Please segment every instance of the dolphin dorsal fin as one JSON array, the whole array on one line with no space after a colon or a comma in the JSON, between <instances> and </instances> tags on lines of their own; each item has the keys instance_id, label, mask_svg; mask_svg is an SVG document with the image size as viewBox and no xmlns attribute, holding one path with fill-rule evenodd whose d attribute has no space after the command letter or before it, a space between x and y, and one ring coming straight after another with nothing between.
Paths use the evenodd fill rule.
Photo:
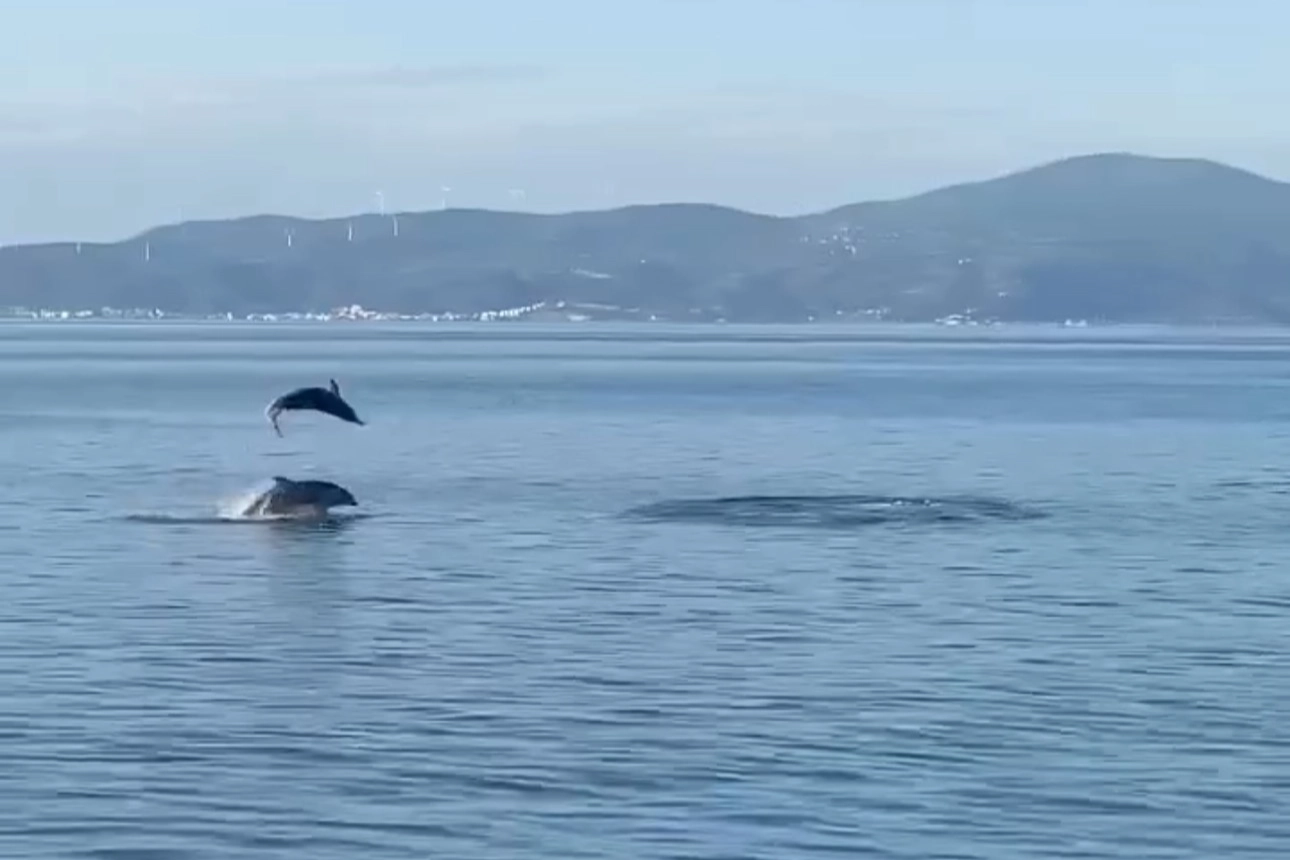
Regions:
<instances>
[{"instance_id":1,"label":"dolphin dorsal fin","mask_svg":"<svg viewBox=\"0 0 1290 860\"><path fill-rule=\"evenodd\" d=\"M334 378L329 380L329 385L331 393L336 396L340 397L340 389L338 384Z\"/></svg>"}]
</instances>

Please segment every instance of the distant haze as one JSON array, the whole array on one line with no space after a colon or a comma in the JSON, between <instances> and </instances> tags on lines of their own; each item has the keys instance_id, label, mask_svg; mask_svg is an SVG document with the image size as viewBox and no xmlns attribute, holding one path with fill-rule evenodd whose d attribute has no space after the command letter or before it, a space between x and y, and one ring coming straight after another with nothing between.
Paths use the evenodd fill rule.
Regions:
<instances>
[{"instance_id":1,"label":"distant haze","mask_svg":"<svg viewBox=\"0 0 1290 860\"><path fill-rule=\"evenodd\" d=\"M417 0L186 0L180 3L50 1L6 6L0 48L0 242L120 239L157 224L267 213L319 218L376 210L379 190L389 211L466 207L551 212L673 201L710 202L768 214L794 215L867 199L896 197L1085 152L1119 151L1204 156L1279 178L1290 177L1290 53L1283 48L1290 7L1267 0L1164 2L1153 0L1024 3L1019 0L493 0L451 4Z\"/></svg>"}]
</instances>

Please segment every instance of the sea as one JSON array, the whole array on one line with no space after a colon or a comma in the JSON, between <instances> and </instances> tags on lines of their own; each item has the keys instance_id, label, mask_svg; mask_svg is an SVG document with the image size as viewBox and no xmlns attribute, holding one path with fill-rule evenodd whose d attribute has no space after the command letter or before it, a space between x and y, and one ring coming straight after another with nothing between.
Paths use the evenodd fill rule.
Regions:
<instances>
[{"instance_id":1,"label":"sea","mask_svg":"<svg viewBox=\"0 0 1290 860\"><path fill-rule=\"evenodd\" d=\"M1290 333L1257 329L394 323L162 323L0 323L0 858L422 860L429 858L675 860L980 860L1285 858L1290 855ZM240 519L238 506L273 476L334 480L360 501L319 523ZM287 413L276 437L263 410L278 393L334 379L366 425L314 413Z\"/></svg>"}]
</instances>

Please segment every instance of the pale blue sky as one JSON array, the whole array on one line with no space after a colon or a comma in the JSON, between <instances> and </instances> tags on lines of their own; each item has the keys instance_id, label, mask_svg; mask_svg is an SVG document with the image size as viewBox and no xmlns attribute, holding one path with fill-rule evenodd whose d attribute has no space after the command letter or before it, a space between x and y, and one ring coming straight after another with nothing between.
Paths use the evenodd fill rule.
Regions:
<instances>
[{"instance_id":1,"label":"pale blue sky","mask_svg":"<svg viewBox=\"0 0 1290 860\"><path fill-rule=\"evenodd\" d=\"M1111 150L1213 158L1289 179L1290 6L1270 0L748 0L156 0L0 0L0 241L119 238L160 222L270 212L322 217L374 209L378 188L392 211L437 207L447 184L451 205L552 211L677 200L716 202L765 212L791 214L990 176L1072 154Z\"/></svg>"}]
</instances>

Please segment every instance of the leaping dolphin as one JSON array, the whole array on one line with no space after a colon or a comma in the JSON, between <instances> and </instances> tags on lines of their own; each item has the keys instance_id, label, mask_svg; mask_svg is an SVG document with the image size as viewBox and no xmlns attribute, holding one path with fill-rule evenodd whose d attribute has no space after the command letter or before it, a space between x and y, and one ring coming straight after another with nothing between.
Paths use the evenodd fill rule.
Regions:
<instances>
[{"instance_id":1,"label":"leaping dolphin","mask_svg":"<svg viewBox=\"0 0 1290 860\"><path fill-rule=\"evenodd\" d=\"M331 507L344 506L357 506L358 502L348 490L334 483L321 480L294 481L280 476L274 476L272 486L249 502L240 513L245 517L282 516L297 518L326 518Z\"/></svg>"},{"instance_id":2,"label":"leaping dolphin","mask_svg":"<svg viewBox=\"0 0 1290 860\"><path fill-rule=\"evenodd\" d=\"M328 414L350 423L361 425L365 423L357 415L354 409L341 397L339 385L334 379L329 379L329 388L313 387L299 388L278 397L266 407L265 414L278 436L283 436L278 423L278 418L282 412L292 410L313 410Z\"/></svg>"}]
</instances>

